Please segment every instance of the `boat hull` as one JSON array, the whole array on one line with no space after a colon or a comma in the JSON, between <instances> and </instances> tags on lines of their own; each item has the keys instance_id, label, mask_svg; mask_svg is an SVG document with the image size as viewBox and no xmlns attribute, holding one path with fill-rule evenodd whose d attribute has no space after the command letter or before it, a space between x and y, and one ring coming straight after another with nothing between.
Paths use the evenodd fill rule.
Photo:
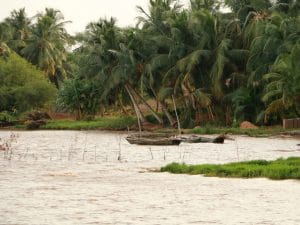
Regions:
<instances>
[{"instance_id":1,"label":"boat hull","mask_svg":"<svg viewBox=\"0 0 300 225\"><path fill-rule=\"evenodd\" d=\"M221 135L215 138L211 138L198 136L194 135L189 137L179 137L171 136L167 134L151 134L144 133L146 134L136 134L128 136L126 139L130 144L143 145L161 145L159 146L168 145L178 145L183 142L188 143L217 143L221 144L224 143L225 136Z\"/></svg>"},{"instance_id":2,"label":"boat hull","mask_svg":"<svg viewBox=\"0 0 300 225\"><path fill-rule=\"evenodd\" d=\"M181 141L180 139L167 138L153 139L147 138L143 138L127 137L126 139L130 144L143 145L157 145L161 146L174 145L178 145L182 142Z\"/></svg>"}]
</instances>

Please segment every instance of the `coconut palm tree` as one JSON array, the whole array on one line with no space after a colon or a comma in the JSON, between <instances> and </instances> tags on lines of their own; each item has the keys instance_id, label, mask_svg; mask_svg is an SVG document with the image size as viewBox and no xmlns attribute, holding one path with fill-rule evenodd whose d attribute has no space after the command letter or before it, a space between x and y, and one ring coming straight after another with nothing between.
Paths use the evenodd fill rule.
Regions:
<instances>
[{"instance_id":1,"label":"coconut palm tree","mask_svg":"<svg viewBox=\"0 0 300 225\"><path fill-rule=\"evenodd\" d=\"M263 101L267 103L267 107L266 112L269 115L273 113L277 113L283 110L291 110L298 116L300 116L300 58L300 43L294 46L290 54L283 54L279 56L272 68L272 72L265 74L263 78L268 82L265 88L264 92Z\"/></svg>"},{"instance_id":2,"label":"coconut palm tree","mask_svg":"<svg viewBox=\"0 0 300 225\"><path fill-rule=\"evenodd\" d=\"M25 10L25 8L24 8L17 10L13 10L10 17L6 18L4 23L5 23L10 27L11 33L11 37L7 43L11 49L20 54L22 49L27 46L26 45L26 41L27 41L29 37L31 32L30 29L31 22L29 18L27 16Z\"/></svg>"},{"instance_id":3,"label":"coconut palm tree","mask_svg":"<svg viewBox=\"0 0 300 225\"><path fill-rule=\"evenodd\" d=\"M9 57L8 56L10 52L10 48L7 45L6 43L10 40L11 36L11 27L6 23L0 23L0 55L5 57Z\"/></svg>"},{"instance_id":4,"label":"coconut palm tree","mask_svg":"<svg viewBox=\"0 0 300 225\"><path fill-rule=\"evenodd\" d=\"M143 62L145 56L144 53L140 47L139 43L142 40L138 38L134 30L127 30L126 33L127 39L126 37L125 42L120 44L119 50L108 50L116 56L118 60L118 64L112 69L110 84L113 85L113 89L118 86L125 89L129 95L135 109L137 115L143 123L145 121L139 108L137 100L139 99L146 107L158 122L162 125L163 121L160 117L152 108L147 102L143 94L139 92L138 84L141 79L142 75L144 69Z\"/></svg>"},{"instance_id":5,"label":"coconut palm tree","mask_svg":"<svg viewBox=\"0 0 300 225\"><path fill-rule=\"evenodd\" d=\"M55 83L58 88L59 85L59 81L63 79L66 73L65 70L64 65L66 62L66 47L70 42L70 37L65 30L64 25L69 21L63 21L63 16L60 11L52 9L47 8L45 14L37 14L37 23L32 26L32 32L31 36L27 39L27 45L21 52L29 61L36 65L47 74L50 80Z\"/></svg>"}]
</instances>

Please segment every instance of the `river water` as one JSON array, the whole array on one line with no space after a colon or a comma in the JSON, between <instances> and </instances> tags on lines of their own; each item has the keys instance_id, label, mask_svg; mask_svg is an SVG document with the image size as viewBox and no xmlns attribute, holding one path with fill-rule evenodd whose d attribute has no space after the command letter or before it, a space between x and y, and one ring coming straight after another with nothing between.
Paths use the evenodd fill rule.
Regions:
<instances>
[{"instance_id":1,"label":"river water","mask_svg":"<svg viewBox=\"0 0 300 225\"><path fill-rule=\"evenodd\" d=\"M275 181L261 178L255 179L242 179L210 178L199 175L193 176L149 172L149 169L158 168L171 162L200 163L222 163L245 160L258 159L275 159L281 157L300 156L299 139L283 138L256 138L236 136L234 140L226 140L224 145L212 144L182 144L178 147L164 147L160 146L150 147L129 145L124 138L126 134L119 133L70 131L46 131L18 132L0 131L0 144L6 140L9 144L6 151L0 151L0 225L8 225L79 224L188 224L287 224L300 225L300 182L296 180Z\"/></svg>"}]
</instances>

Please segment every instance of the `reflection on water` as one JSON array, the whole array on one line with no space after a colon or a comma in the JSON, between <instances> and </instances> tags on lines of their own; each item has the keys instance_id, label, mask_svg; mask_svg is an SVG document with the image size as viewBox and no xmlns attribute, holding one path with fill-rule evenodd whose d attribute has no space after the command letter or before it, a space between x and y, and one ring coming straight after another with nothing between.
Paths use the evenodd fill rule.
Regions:
<instances>
[{"instance_id":1,"label":"reflection on water","mask_svg":"<svg viewBox=\"0 0 300 225\"><path fill-rule=\"evenodd\" d=\"M300 156L299 140L289 139L236 137L234 141L226 141L224 145L208 144L183 144L178 147L142 146L129 145L124 138L125 134L98 132L47 131L36 131L34 132L13 132L18 136L15 141L10 141L9 151L0 151L0 224L186 224L300 224L300 212L298 208L300 200L300 182L292 180L280 181L273 181L265 179L232 179L206 178L201 176L173 175L166 173L148 173L146 169L159 167L171 162L200 163L222 163L242 160L261 159L275 159L281 157ZM12 132L0 131L0 138L8 138Z\"/></svg>"}]
</instances>

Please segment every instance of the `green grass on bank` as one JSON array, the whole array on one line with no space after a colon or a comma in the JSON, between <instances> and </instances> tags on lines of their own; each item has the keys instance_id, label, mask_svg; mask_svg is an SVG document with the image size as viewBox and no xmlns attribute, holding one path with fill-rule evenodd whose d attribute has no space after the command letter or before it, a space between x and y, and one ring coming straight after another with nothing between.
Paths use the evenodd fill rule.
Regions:
<instances>
[{"instance_id":1,"label":"green grass on bank","mask_svg":"<svg viewBox=\"0 0 300 225\"><path fill-rule=\"evenodd\" d=\"M128 128L136 123L136 119L133 117L102 117L100 118L96 118L95 120L87 121L62 120L52 120L48 121L46 125L42 126L41 129L70 130L123 130L127 130L127 126Z\"/></svg>"},{"instance_id":2,"label":"green grass on bank","mask_svg":"<svg viewBox=\"0 0 300 225\"><path fill-rule=\"evenodd\" d=\"M278 134L281 132L287 131L288 130L284 130L282 127L260 127L256 129L245 129L230 127L198 127L187 131L187 133L200 134L218 134L227 133L237 135L245 135L257 137L258 136L268 136Z\"/></svg>"},{"instance_id":3,"label":"green grass on bank","mask_svg":"<svg viewBox=\"0 0 300 225\"><path fill-rule=\"evenodd\" d=\"M274 161L258 160L249 161L245 162L232 163L221 165L208 164L198 165L189 165L183 164L173 163L161 168L160 172L168 172L178 174L188 174L195 175L200 174L211 177L222 177L241 178L245 178L264 177L277 180L286 179L300 179L300 157L292 157L287 159L278 159Z\"/></svg>"},{"instance_id":4,"label":"green grass on bank","mask_svg":"<svg viewBox=\"0 0 300 225\"><path fill-rule=\"evenodd\" d=\"M137 126L137 120L135 117L131 116L124 117L120 116L112 116L108 117L100 117L93 120L83 120L79 121L69 120L49 120L46 125L40 127L40 129L65 130L123 130L127 130L127 127ZM256 129L244 129L232 127L224 127L205 126L192 129L182 129L183 134L222 134L226 133L236 135L246 135L256 137L265 137L275 135L286 132L288 132L291 130L284 130L281 126L271 127L260 127ZM170 127L161 128L152 130L152 132L174 134L178 134L178 130ZM14 129L26 129L26 125L22 123L17 123L10 128ZM293 131L298 130L300 133L300 129L293 129ZM134 128L137 129L137 127Z\"/></svg>"}]
</instances>

